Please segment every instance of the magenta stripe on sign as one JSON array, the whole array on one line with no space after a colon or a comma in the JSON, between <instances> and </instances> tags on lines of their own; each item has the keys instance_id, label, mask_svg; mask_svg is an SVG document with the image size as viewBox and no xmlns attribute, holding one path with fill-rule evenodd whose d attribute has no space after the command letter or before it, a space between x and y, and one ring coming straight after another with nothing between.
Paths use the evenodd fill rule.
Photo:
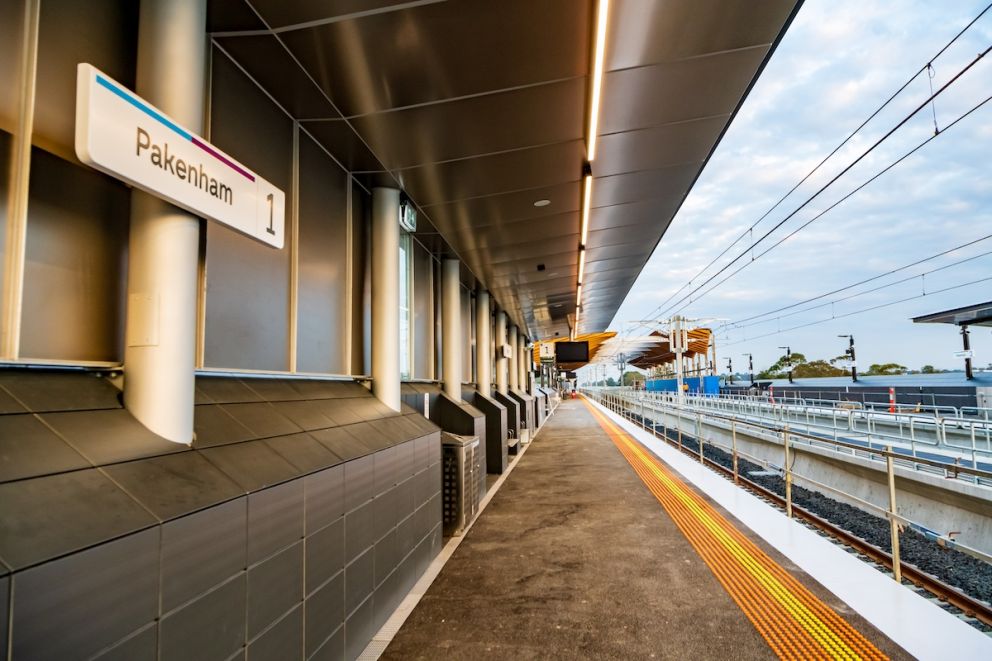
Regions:
<instances>
[{"instance_id":1,"label":"magenta stripe on sign","mask_svg":"<svg viewBox=\"0 0 992 661\"><path fill-rule=\"evenodd\" d=\"M254 183L255 177L249 172L239 166L223 155L213 149L208 145L202 142L195 137L192 137L192 142L199 147L241 174Z\"/></svg>"}]
</instances>

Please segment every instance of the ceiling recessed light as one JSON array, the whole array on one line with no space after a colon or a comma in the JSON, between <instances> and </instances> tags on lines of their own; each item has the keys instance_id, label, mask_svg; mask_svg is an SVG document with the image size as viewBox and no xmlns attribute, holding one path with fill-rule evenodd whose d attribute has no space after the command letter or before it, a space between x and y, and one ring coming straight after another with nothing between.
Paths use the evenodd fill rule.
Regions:
<instances>
[{"instance_id":1,"label":"ceiling recessed light","mask_svg":"<svg viewBox=\"0 0 992 661\"><path fill-rule=\"evenodd\" d=\"M543 207L547 206L551 203L550 200L546 199L539 199L532 204L536 207Z\"/></svg>"}]
</instances>

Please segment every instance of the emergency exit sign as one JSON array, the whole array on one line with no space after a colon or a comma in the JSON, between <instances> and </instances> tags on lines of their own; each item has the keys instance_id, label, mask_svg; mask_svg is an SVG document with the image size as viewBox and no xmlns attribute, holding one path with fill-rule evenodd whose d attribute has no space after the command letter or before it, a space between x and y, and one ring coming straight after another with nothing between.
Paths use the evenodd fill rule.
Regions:
<instances>
[{"instance_id":1,"label":"emergency exit sign","mask_svg":"<svg viewBox=\"0 0 992 661\"><path fill-rule=\"evenodd\" d=\"M231 157L182 126L162 112L91 65L80 62L77 68L77 84L75 149L78 158L84 163L197 215L213 220L278 249L284 247L285 229L285 195L282 191Z\"/></svg>"}]
</instances>

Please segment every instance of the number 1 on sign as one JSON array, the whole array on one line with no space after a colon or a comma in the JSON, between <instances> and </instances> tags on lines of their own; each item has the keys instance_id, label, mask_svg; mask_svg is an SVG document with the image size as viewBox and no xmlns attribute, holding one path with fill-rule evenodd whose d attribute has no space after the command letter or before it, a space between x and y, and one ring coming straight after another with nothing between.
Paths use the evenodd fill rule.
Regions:
<instances>
[{"instance_id":1,"label":"number 1 on sign","mask_svg":"<svg viewBox=\"0 0 992 661\"><path fill-rule=\"evenodd\" d=\"M269 207L270 216L269 220L269 224L266 230L270 235L275 235L275 230L273 224L274 202L274 197L272 193L269 193L266 197Z\"/></svg>"}]
</instances>

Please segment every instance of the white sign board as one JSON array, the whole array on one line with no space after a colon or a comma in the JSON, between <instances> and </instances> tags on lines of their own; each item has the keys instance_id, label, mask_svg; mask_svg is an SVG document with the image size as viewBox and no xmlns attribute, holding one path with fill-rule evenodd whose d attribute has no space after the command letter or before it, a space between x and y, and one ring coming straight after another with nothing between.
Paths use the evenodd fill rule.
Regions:
<instances>
[{"instance_id":1,"label":"white sign board","mask_svg":"<svg viewBox=\"0 0 992 661\"><path fill-rule=\"evenodd\" d=\"M553 343L547 342L539 343L539 358L542 363L549 362L553 363L555 360L555 347Z\"/></svg>"},{"instance_id":2,"label":"white sign board","mask_svg":"<svg viewBox=\"0 0 992 661\"><path fill-rule=\"evenodd\" d=\"M182 127L166 115L89 64L81 63L77 69L77 94L75 148L78 158L84 163L198 215L219 222L280 250L284 246L285 196L283 192L218 149Z\"/></svg>"},{"instance_id":3,"label":"white sign board","mask_svg":"<svg viewBox=\"0 0 992 661\"><path fill-rule=\"evenodd\" d=\"M973 350L961 350L963 351L958 351L954 353L954 357L958 358L969 359L974 357L974 353Z\"/></svg>"}]
</instances>

